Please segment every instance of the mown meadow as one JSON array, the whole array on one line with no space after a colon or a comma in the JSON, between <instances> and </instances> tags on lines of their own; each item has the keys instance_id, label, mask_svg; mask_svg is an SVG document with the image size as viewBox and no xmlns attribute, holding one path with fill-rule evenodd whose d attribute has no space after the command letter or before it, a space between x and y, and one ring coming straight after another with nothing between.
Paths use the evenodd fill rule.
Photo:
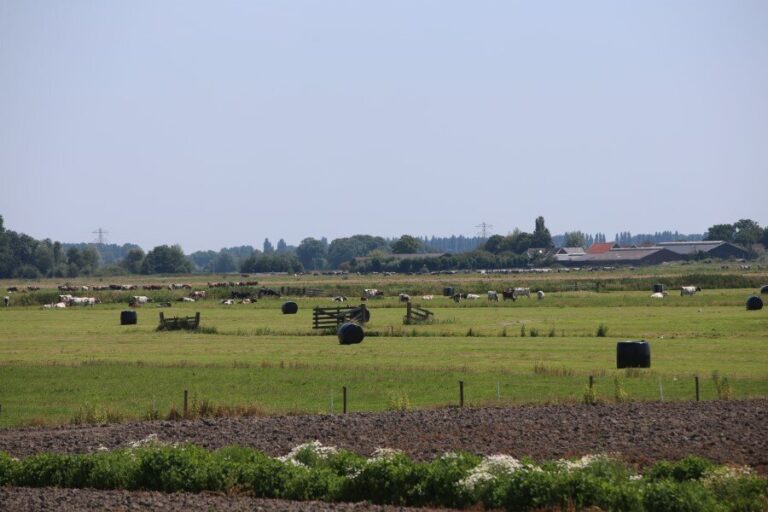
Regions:
<instances>
[{"instance_id":1,"label":"mown meadow","mask_svg":"<svg viewBox=\"0 0 768 512\"><path fill-rule=\"evenodd\" d=\"M120 326L119 317L126 304L105 302L92 307L43 310L31 297L45 290L26 295L26 305L0 309L0 426L161 418L182 409L184 389L189 391L189 414L241 413L341 413L342 387L347 387L349 412L459 405L459 380L464 382L465 406L577 402L588 400L694 400L694 376L699 376L701 400L768 396L768 311L746 311L744 301L755 288L708 289L690 298L673 291L663 300L649 298L650 291L618 290L567 291L566 282L596 280L587 272L580 275L533 277L550 281L544 300L522 298L514 302L464 301L458 304L437 294L430 302L414 296L412 301L435 312L431 323L420 325L403 325L404 307L393 294L396 290L419 291L415 278L420 277L425 292L440 289L445 277L396 276L386 283L387 297L366 302L372 316L360 345L341 346L335 336L312 329L312 308L336 306L328 297L299 297L297 315L283 315L279 308L285 299L265 298L254 304L220 305L216 299L159 309L151 303L138 308L138 325ZM647 370L616 370L616 341L641 338L651 343L652 367ZM157 332L158 312L168 315L202 314L200 331ZM333 291L373 287L364 278L320 277L314 285ZM501 290L510 278L470 276L460 283L463 291ZM586 392L590 375L594 377L593 393ZM664 277L652 275L635 278L656 280ZM165 290L154 295L167 299ZM749 276L756 283L764 276Z\"/></svg>"}]
</instances>

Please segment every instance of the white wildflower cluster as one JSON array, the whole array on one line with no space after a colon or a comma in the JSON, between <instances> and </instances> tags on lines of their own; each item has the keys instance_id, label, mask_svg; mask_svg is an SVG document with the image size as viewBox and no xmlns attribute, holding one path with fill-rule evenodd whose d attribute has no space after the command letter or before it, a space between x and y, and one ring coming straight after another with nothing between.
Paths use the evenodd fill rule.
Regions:
<instances>
[{"instance_id":1,"label":"white wildflower cluster","mask_svg":"<svg viewBox=\"0 0 768 512\"><path fill-rule=\"evenodd\" d=\"M150 446L163 445L167 444L159 440L158 434L152 433L143 439L134 441L129 441L127 444L128 448L134 449L146 446Z\"/></svg>"},{"instance_id":2,"label":"white wildflower cluster","mask_svg":"<svg viewBox=\"0 0 768 512\"><path fill-rule=\"evenodd\" d=\"M378 461L384 459L389 459L403 453L401 450L390 448L376 448L368 462Z\"/></svg>"},{"instance_id":3,"label":"white wildflower cluster","mask_svg":"<svg viewBox=\"0 0 768 512\"><path fill-rule=\"evenodd\" d=\"M325 459L339 451L335 446L325 446L316 440L314 441L299 445L293 448L287 455L277 458L278 461L289 463L296 466L305 466L299 459L299 456L303 453L310 452L321 459Z\"/></svg>"},{"instance_id":4,"label":"white wildflower cluster","mask_svg":"<svg viewBox=\"0 0 768 512\"><path fill-rule=\"evenodd\" d=\"M755 474L753 469L748 466L734 465L725 465L723 466L719 466L711 470L704 475L700 480L706 485L710 485L719 483L725 480L735 479L752 476Z\"/></svg>"},{"instance_id":5,"label":"white wildflower cluster","mask_svg":"<svg viewBox=\"0 0 768 512\"><path fill-rule=\"evenodd\" d=\"M559 459L557 462L558 466L568 472L575 470L583 469L589 467L592 463L610 460L616 458L609 454L592 454L590 455L585 455L577 460Z\"/></svg>"},{"instance_id":6,"label":"white wildflower cluster","mask_svg":"<svg viewBox=\"0 0 768 512\"><path fill-rule=\"evenodd\" d=\"M485 457L466 477L458 482L459 486L471 491L475 489L478 485L495 479L500 476L510 475L519 471L542 471L540 467L522 462L512 456L499 454Z\"/></svg>"}]
</instances>

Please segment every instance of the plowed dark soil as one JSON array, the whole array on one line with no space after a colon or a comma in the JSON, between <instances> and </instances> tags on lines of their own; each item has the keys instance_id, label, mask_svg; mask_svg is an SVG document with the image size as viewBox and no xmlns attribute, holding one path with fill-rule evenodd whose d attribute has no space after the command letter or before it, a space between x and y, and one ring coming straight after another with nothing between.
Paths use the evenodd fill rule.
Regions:
<instances>
[{"instance_id":1,"label":"plowed dark soil","mask_svg":"<svg viewBox=\"0 0 768 512\"><path fill-rule=\"evenodd\" d=\"M33 428L0 431L0 450L21 457L45 451L84 453L96 451L102 446L112 449L126 446L128 442L156 434L161 441L195 443L211 449L233 444L253 447L271 455L283 455L300 443L314 440L367 455L379 447L397 448L420 460L428 460L448 451L462 450L478 454L504 453L518 457L528 456L540 460L595 453L614 452L630 462L644 466L660 459L678 459L691 454L703 456L720 463L748 464L764 474L768 472L768 400L617 404L590 406L530 406L510 408L446 409L408 412L362 413L343 415L313 415L276 417L203 419L175 422L158 421L94 427ZM277 510L292 510L295 504L275 504ZM121 500L130 499L136 493L115 493Z\"/></svg>"}]
</instances>

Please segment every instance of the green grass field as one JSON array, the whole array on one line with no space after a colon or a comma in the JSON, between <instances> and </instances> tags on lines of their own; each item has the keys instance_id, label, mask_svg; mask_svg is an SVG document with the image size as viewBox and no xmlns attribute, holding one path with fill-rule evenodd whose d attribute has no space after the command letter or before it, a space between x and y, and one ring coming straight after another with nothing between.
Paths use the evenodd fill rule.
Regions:
<instances>
[{"instance_id":1,"label":"green grass field","mask_svg":"<svg viewBox=\"0 0 768 512\"><path fill-rule=\"evenodd\" d=\"M172 406L181 409L183 390L188 389L194 401L208 400L221 405L254 405L265 412L340 412L342 386L348 387L350 411L453 405L458 404L458 381L464 381L466 403L476 405L582 401L589 374L594 376L599 399L614 400L616 375L622 378L623 388L632 400L679 400L694 398L694 375L700 375L703 400L718 397L711 375L715 371L728 378L733 398L768 396L768 313L745 311L744 300L753 290L709 290L690 298L671 293L664 301L651 299L648 292L552 292L543 300L490 303L483 298L458 304L440 296L431 301L413 300L436 313L431 325L403 325L404 307L393 298L369 301L372 319L366 327L366 339L359 345L341 346L335 336L324 336L311 329L312 306L334 306L328 298L297 299L300 309L298 315L281 315L281 299L264 299L253 305L222 306L211 300L159 310L149 304L139 309L139 325L119 326L119 313L125 305L103 304L93 307L46 311L34 306L0 309L0 426L46 423L66 423L86 404L125 418L140 418L155 408L164 417ZM651 342L652 369L640 371L615 370L617 340L642 338ZM205 333L155 331L159 311L169 315L189 315L200 310ZM600 323L608 327L607 337L595 336Z\"/></svg>"}]
</instances>

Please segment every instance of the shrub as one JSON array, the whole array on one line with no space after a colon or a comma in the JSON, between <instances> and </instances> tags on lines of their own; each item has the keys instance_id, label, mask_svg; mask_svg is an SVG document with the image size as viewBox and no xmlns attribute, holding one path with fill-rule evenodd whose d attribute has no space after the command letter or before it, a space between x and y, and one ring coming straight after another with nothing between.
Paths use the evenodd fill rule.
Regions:
<instances>
[{"instance_id":1,"label":"shrub","mask_svg":"<svg viewBox=\"0 0 768 512\"><path fill-rule=\"evenodd\" d=\"M403 390L398 392L391 392L388 397L387 409L393 411L407 411L411 410L411 405L410 400L407 394Z\"/></svg>"},{"instance_id":2,"label":"shrub","mask_svg":"<svg viewBox=\"0 0 768 512\"><path fill-rule=\"evenodd\" d=\"M627 401L628 397L628 393L624 390L624 385L623 378L618 374L614 376L614 398L616 402L623 402Z\"/></svg>"},{"instance_id":3,"label":"shrub","mask_svg":"<svg viewBox=\"0 0 768 512\"><path fill-rule=\"evenodd\" d=\"M136 455L139 461L138 476L138 484L143 488L168 492L181 491L199 492L203 490L224 491L224 482L221 471L216 471L214 460L210 452L193 445L188 445L181 447L156 446L136 450Z\"/></svg>"},{"instance_id":4,"label":"shrub","mask_svg":"<svg viewBox=\"0 0 768 512\"><path fill-rule=\"evenodd\" d=\"M6 453L4 452L0 452L0 486L8 485L15 480L15 476L19 466L19 462Z\"/></svg>"},{"instance_id":5,"label":"shrub","mask_svg":"<svg viewBox=\"0 0 768 512\"><path fill-rule=\"evenodd\" d=\"M728 400L732 398L733 392L727 377L720 376L719 372L716 369L712 374L712 379L716 389L717 394L719 399L724 400Z\"/></svg>"},{"instance_id":6,"label":"shrub","mask_svg":"<svg viewBox=\"0 0 768 512\"><path fill-rule=\"evenodd\" d=\"M377 504L408 505L418 505L427 501L425 496L423 487L419 485L425 475L425 466L416 464L400 453L371 459L354 478L345 480L341 490L341 496L344 501L370 501Z\"/></svg>"},{"instance_id":7,"label":"shrub","mask_svg":"<svg viewBox=\"0 0 768 512\"><path fill-rule=\"evenodd\" d=\"M653 480L672 479L680 482L699 479L714 468L713 464L709 461L700 457L694 456L688 456L677 462L662 461L655 464L648 472L646 476L649 480Z\"/></svg>"},{"instance_id":8,"label":"shrub","mask_svg":"<svg viewBox=\"0 0 768 512\"><path fill-rule=\"evenodd\" d=\"M596 337L606 337L608 331L608 327L604 324L600 323L597 329L596 333Z\"/></svg>"},{"instance_id":9,"label":"shrub","mask_svg":"<svg viewBox=\"0 0 768 512\"><path fill-rule=\"evenodd\" d=\"M583 395L583 403L587 405L596 405L598 401L597 393L594 387L586 386Z\"/></svg>"},{"instance_id":10,"label":"shrub","mask_svg":"<svg viewBox=\"0 0 768 512\"><path fill-rule=\"evenodd\" d=\"M643 493L643 504L646 510L657 512L695 512L715 510L718 508L714 494L703 486L693 482L678 482L671 480L663 480L646 485Z\"/></svg>"}]
</instances>

